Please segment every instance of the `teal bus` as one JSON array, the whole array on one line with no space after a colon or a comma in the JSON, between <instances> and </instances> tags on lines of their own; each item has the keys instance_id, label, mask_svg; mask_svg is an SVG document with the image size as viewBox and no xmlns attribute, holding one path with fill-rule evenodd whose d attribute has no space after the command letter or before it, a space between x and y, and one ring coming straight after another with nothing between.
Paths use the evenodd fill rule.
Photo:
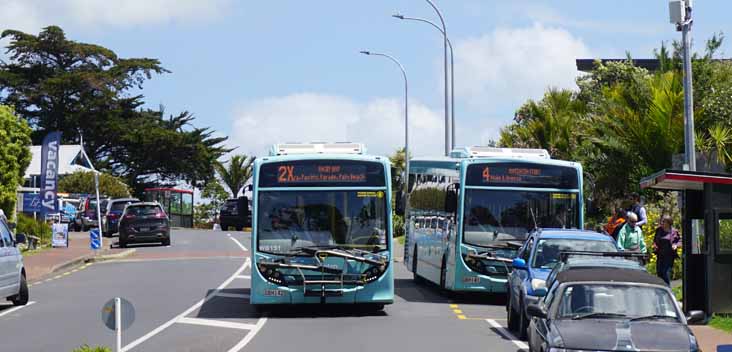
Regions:
<instances>
[{"instance_id":1,"label":"teal bus","mask_svg":"<svg viewBox=\"0 0 732 352\"><path fill-rule=\"evenodd\" d=\"M546 150L479 147L455 149L449 157L415 158L410 161L407 203L405 209L407 232L404 251L406 267L413 272L415 281L427 280L449 291L461 291L505 293L512 260L530 231L536 228L583 228L582 168L579 163L551 159Z\"/></svg>"},{"instance_id":2,"label":"teal bus","mask_svg":"<svg viewBox=\"0 0 732 352\"><path fill-rule=\"evenodd\" d=\"M378 310L393 302L394 290L392 255L392 242L390 162L386 157L366 155L364 145L356 143L320 143L298 144L275 144L268 157L255 160L253 178L252 249L252 266L250 303L259 309L271 304L365 304Z\"/></svg>"}]
</instances>

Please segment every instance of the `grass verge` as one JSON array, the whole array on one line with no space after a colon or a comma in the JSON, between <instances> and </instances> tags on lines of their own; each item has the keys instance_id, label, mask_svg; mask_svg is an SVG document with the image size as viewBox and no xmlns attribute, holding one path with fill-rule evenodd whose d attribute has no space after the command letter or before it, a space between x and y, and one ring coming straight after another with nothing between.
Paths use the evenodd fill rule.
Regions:
<instances>
[{"instance_id":1,"label":"grass verge","mask_svg":"<svg viewBox=\"0 0 732 352\"><path fill-rule=\"evenodd\" d=\"M713 327L724 331L732 334L732 316L728 315L714 315L709 322L709 325Z\"/></svg>"}]
</instances>

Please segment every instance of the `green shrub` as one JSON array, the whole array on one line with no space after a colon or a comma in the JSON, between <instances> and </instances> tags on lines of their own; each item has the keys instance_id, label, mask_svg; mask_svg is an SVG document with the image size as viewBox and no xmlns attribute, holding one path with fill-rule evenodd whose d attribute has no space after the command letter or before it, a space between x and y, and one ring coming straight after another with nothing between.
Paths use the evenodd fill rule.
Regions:
<instances>
[{"instance_id":1,"label":"green shrub","mask_svg":"<svg viewBox=\"0 0 732 352\"><path fill-rule=\"evenodd\" d=\"M25 234L29 236L36 236L40 238L40 245L49 245L51 241L52 230L50 225L42 221L38 220L24 214L18 214L16 233L21 233Z\"/></svg>"},{"instance_id":2,"label":"green shrub","mask_svg":"<svg viewBox=\"0 0 732 352\"><path fill-rule=\"evenodd\" d=\"M104 346L100 346L92 347L87 344L85 344L80 347L73 350L72 352L112 352L112 349L108 347Z\"/></svg>"},{"instance_id":3,"label":"green shrub","mask_svg":"<svg viewBox=\"0 0 732 352\"><path fill-rule=\"evenodd\" d=\"M403 216L397 215L396 213L392 213L393 235L394 238L403 236L405 235L404 226L404 220Z\"/></svg>"}]
</instances>

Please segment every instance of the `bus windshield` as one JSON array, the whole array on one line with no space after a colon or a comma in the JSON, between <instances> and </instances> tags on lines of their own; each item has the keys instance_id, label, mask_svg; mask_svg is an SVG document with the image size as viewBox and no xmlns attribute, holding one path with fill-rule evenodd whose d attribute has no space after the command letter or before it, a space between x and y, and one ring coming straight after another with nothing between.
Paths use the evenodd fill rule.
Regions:
<instances>
[{"instance_id":1,"label":"bus windshield","mask_svg":"<svg viewBox=\"0 0 732 352\"><path fill-rule=\"evenodd\" d=\"M257 246L260 251L277 254L285 254L302 247L323 246L331 246L347 249L360 249L378 251L387 249L386 233L387 221L385 192L381 191L358 191L264 191L259 193L257 209Z\"/></svg>"},{"instance_id":2,"label":"bus windshield","mask_svg":"<svg viewBox=\"0 0 732 352\"><path fill-rule=\"evenodd\" d=\"M480 246L499 245L501 241L522 241L527 238L527 233L535 227L552 228L578 228L579 218L577 193L498 190L472 189L466 189L465 198L463 243Z\"/></svg>"}]
</instances>

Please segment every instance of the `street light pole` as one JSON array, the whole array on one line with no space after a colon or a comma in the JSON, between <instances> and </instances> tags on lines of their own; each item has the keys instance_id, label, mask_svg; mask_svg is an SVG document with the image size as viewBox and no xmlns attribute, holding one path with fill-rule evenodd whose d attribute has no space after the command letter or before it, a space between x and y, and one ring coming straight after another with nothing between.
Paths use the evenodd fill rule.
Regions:
<instances>
[{"instance_id":1,"label":"street light pole","mask_svg":"<svg viewBox=\"0 0 732 352\"><path fill-rule=\"evenodd\" d=\"M674 0L670 1L671 22L677 25L677 31L682 31L683 59L683 66L684 74L683 78L684 98L685 138L685 149L686 163L690 171L696 171L695 142L693 99L692 70L691 53L690 32L693 21L691 0Z\"/></svg>"},{"instance_id":2,"label":"street light pole","mask_svg":"<svg viewBox=\"0 0 732 352\"><path fill-rule=\"evenodd\" d=\"M392 61L400 68L404 82L404 113L405 133L404 137L405 163L404 180L403 182L404 202L408 207L409 191L408 193L409 177L410 163L409 140L409 127L408 100L408 80L406 72L402 64L395 58L390 55L381 53L366 51L361 51L362 54L372 56L379 56L384 57ZM405 221L405 234L408 230L407 226L408 221Z\"/></svg>"},{"instance_id":3,"label":"street light pole","mask_svg":"<svg viewBox=\"0 0 732 352\"><path fill-rule=\"evenodd\" d=\"M444 88L445 94L444 98L445 112L445 156L449 155L451 145L450 138L449 104L448 81L448 40L445 22L442 13L432 0L426 0L435 11L440 19L442 26L444 53Z\"/></svg>"},{"instance_id":4,"label":"street light pole","mask_svg":"<svg viewBox=\"0 0 732 352\"><path fill-rule=\"evenodd\" d=\"M455 132L456 134L455 119L455 107L454 64L454 49L448 36L447 41L450 52L450 87L451 123L450 132L451 130L451 149L455 148L456 141ZM423 18L419 18L409 17L399 14L394 14L392 17L403 20L407 20L423 22L429 24L435 28L444 35L444 32L442 28L433 22Z\"/></svg>"}]
</instances>

